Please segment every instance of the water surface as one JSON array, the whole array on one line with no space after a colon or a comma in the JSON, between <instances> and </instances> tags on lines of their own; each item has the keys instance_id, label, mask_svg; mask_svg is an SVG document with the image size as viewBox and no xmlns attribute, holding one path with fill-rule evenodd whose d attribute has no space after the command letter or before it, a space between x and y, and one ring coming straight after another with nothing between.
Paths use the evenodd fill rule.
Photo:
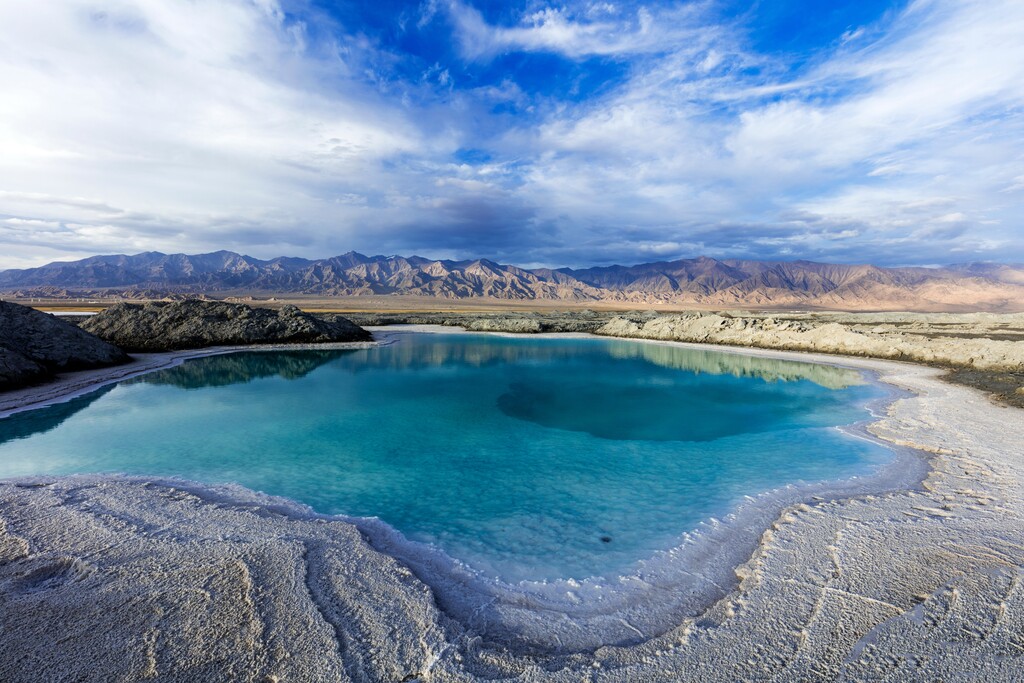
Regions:
<instances>
[{"instance_id":1,"label":"water surface","mask_svg":"<svg viewBox=\"0 0 1024 683\"><path fill-rule=\"evenodd\" d=\"M532 338L453 334L400 334L391 345L348 351L245 352L194 360L106 388L70 402L0 420L0 477L35 474L118 473L183 477L210 484L230 482L304 502L320 512L379 517L411 539L432 544L486 574L512 581L612 575L657 551L673 547L681 535L711 516L723 516L744 497L797 481L816 481L868 474L893 456L888 449L834 428L869 418L865 405L884 393L853 370L627 341L590 338Z\"/></svg>"}]
</instances>

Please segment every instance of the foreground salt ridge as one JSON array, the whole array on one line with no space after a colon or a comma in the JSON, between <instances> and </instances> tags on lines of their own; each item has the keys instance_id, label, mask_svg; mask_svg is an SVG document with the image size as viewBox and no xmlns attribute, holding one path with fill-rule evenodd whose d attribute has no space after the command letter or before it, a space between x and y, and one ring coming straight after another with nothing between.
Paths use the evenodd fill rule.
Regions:
<instances>
[{"instance_id":1,"label":"foreground salt ridge","mask_svg":"<svg viewBox=\"0 0 1024 683\"><path fill-rule=\"evenodd\" d=\"M469 680L499 676L520 680L638 680L769 678L889 678L896 680L970 677L1015 680L1024 648L1021 581L1024 547L1020 450L1024 428L1013 409L997 408L975 392L935 381L936 371L916 366L852 359L843 363L873 370L922 396L897 402L872 430L880 436L937 453L923 491L791 507L765 533L755 554L739 569L740 587L704 613L643 644L564 656L527 657L489 646L438 610L430 591L395 560L373 550L350 524L302 516L245 491L226 494L140 482L82 477L49 481L34 489L10 483L0 486L0 586L0 679L27 680L74 678L75 672L131 680L153 671L167 679L397 680L418 675L430 680ZM66 627L54 630L54 614Z\"/></svg>"}]
</instances>

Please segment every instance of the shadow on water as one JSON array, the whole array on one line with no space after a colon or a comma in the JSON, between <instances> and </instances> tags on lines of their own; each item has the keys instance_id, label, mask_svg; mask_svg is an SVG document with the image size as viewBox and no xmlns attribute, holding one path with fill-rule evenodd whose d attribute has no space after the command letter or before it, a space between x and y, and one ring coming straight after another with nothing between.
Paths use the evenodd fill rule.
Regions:
<instances>
[{"instance_id":1,"label":"shadow on water","mask_svg":"<svg viewBox=\"0 0 1024 683\"><path fill-rule=\"evenodd\" d=\"M16 414L0 420L0 445L15 440L22 439L52 430L77 413L83 410L116 387L114 385L107 385L89 393L65 402Z\"/></svg>"},{"instance_id":2,"label":"shadow on water","mask_svg":"<svg viewBox=\"0 0 1024 683\"><path fill-rule=\"evenodd\" d=\"M464 335L416 336L394 345L372 349L343 363L349 371L408 370L467 365L478 367L510 366L508 389L497 398L498 408L507 416L548 427L586 433L604 439L658 441L709 441L725 437L793 427L792 415L813 415L812 402L842 404L841 390L866 384L861 372L841 367L615 339L551 339L540 345L533 339ZM739 385L744 379L759 379L761 383L743 388L755 402L737 400ZM770 386L782 382L794 384L790 391L776 391ZM709 382L700 375L711 375L737 381ZM560 371L553 376L549 369L556 361ZM624 381L624 377L644 378L638 382ZM809 385L825 388L828 392L813 391Z\"/></svg>"},{"instance_id":3,"label":"shadow on water","mask_svg":"<svg viewBox=\"0 0 1024 683\"><path fill-rule=\"evenodd\" d=\"M607 362L580 371L568 365L554 381L547 372L525 372L498 399L498 407L506 415L546 427L587 433L603 439L657 441L711 441L725 437L789 428L809 418L814 412L812 403L841 404L840 390L866 383L859 372L843 368L687 348L619 341L606 341ZM763 381L741 390L755 401L737 399L740 383L752 377ZM776 391L770 386L781 381L795 384L789 391ZM824 393L810 389L811 384L831 390ZM700 375L716 375L723 379L708 381ZM631 365L639 369L635 374L627 372Z\"/></svg>"},{"instance_id":4,"label":"shadow on water","mask_svg":"<svg viewBox=\"0 0 1024 683\"><path fill-rule=\"evenodd\" d=\"M737 400L735 387L699 383L655 385L630 385L588 376L567 377L563 374L556 387L542 376L511 384L508 391L498 398L498 408L508 416L551 428L587 433L598 438L633 441L710 441L726 437L791 427L790 416L808 411L807 395L773 393L753 409L749 403Z\"/></svg>"},{"instance_id":5,"label":"shadow on water","mask_svg":"<svg viewBox=\"0 0 1024 683\"><path fill-rule=\"evenodd\" d=\"M141 383L173 386L188 390L241 384L268 377L280 377L287 380L301 379L320 367L344 356L355 353L354 348L340 350L260 351L243 352L194 359L172 368L151 373L129 380L125 384Z\"/></svg>"}]
</instances>

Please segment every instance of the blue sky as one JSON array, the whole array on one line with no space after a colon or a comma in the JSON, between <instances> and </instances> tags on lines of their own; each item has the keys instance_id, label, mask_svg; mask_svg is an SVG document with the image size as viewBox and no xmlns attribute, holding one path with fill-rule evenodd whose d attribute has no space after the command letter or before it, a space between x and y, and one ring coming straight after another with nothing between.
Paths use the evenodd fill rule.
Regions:
<instances>
[{"instance_id":1,"label":"blue sky","mask_svg":"<svg viewBox=\"0 0 1024 683\"><path fill-rule=\"evenodd\" d=\"M939 264L977 260L1024 261L1024 4L1016 0L956 0L796 2L544 2L257 0L15 0L0 7L0 269L102 253L231 249L256 256L327 256L350 250L460 258L482 256L523 265L580 266L701 256L901 264Z\"/></svg>"}]
</instances>

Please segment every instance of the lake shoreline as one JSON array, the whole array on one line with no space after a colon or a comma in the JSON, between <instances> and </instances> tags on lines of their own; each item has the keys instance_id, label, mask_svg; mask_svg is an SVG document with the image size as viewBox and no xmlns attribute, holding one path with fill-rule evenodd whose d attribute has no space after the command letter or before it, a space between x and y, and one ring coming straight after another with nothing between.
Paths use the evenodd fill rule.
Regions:
<instances>
[{"instance_id":1,"label":"lake shoreline","mask_svg":"<svg viewBox=\"0 0 1024 683\"><path fill-rule=\"evenodd\" d=\"M639 343L668 344L735 353L761 355L766 357L834 364L878 372L881 379L914 393L912 397L898 399L888 407L887 414L867 427L874 436L902 446L919 448L932 454L929 470L924 475L919 490L902 490L879 494L859 494L852 497L788 503L783 511L769 519L758 519L753 551L744 550L740 559L724 568L735 575L736 586L728 589L698 615L681 619L681 623L652 638L645 637L627 645L570 652L558 650L559 631L568 639L572 625L566 621L554 620L552 612L536 611L538 618L529 630L537 637L549 636L554 647L538 649L512 634L506 634L511 645L497 648L476 642L472 625L460 624L433 607L433 613L421 605L414 619L405 614L407 628L397 630L406 635L398 639L405 655L395 658L395 667L404 661L411 666L423 655L423 662L431 661L432 676L440 676L439 680L463 680L472 678L474 666L481 667L481 658L499 662L504 669L513 670L541 667L541 662L558 662L560 667L555 673L575 681L567 672L597 669L608 671L609 679L615 680L615 670L623 680L639 674L657 681L660 674L671 680L667 672L674 671L680 675L699 660L699 648L687 648L678 645L679 638L690 643L692 637L703 630L700 640L707 647L722 647L729 632L758 610L771 612L773 601L785 607L780 623L788 623L805 612L800 606L809 600L821 610L824 603L833 600L845 601L856 608L854 622L864 624L860 637L867 637L886 620L904 618L920 605L940 602L944 599L940 589L952 579L937 583L934 567L922 562L903 559L894 565L892 558L903 558L902 549L882 534L876 548L857 534L869 533L871 529L860 529L855 533L848 528L851 513L853 521L878 518L881 529L888 525L901 532L911 527L922 540L921 548L944 547L949 545L951 520L962 514L964 527L963 541L968 545L976 545L980 536L987 539L992 530L982 523L992 510L1012 511L1011 517L1002 521L1003 526L1011 520L1010 529L999 534L1012 549L1003 551L995 574L1000 576L1014 567L1019 571L1022 558L1011 547L1020 544L1022 499L1020 464L1006 459L1013 451L1022 430L1000 414L1012 409L998 407L973 391L936 381L937 370L918 365L828 355L713 347L707 345L644 341ZM101 498L113 496L121 499L117 505L132 507L135 515L166 516L163 507L179 505L173 502L174 495L184 495L193 501L192 513L205 508L204 500L216 499L225 512L230 511L236 518L224 528L237 528L243 518L256 514L259 520L244 519L246 543L269 542L287 531L283 527L300 526L286 533L298 537L310 532L309 526L326 525L336 529L352 527L344 522L301 512L302 507L237 489L229 496L167 480L119 480L109 477L84 477L62 479L33 478L30 489L28 481L1 483L0 508L6 517L13 500L52 511L54 507L42 501L57 495L52 491L88 489L97 489L93 494L83 494L94 508ZM341 586L328 602L363 606L361 610L377 608L408 588L408 579L399 580L400 586L372 581L357 570L354 582L369 588L365 595L353 593L351 587ZM0 529L9 538L21 538L17 531L27 532L35 526L38 534L26 545L36 547L52 545L51 553L71 553L59 546L57 537L47 541L47 520L33 524L32 520L23 519ZM359 563L394 562L392 558L369 547L364 540L354 539L338 552L360 558ZM843 528L845 536L860 539L852 547L862 549L863 557L853 555L835 560L832 555L841 552L840 544L827 537L827 529ZM893 566L901 568L895 590L882 582L881 590L871 588L865 577L873 572L890 573ZM154 559L172 550L156 543L145 530L129 534L128 544L150 545ZM948 575L964 577L979 564L985 564L985 559L950 561L947 557ZM436 643L419 646L414 642L416 634L428 622L440 629ZM676 661L671 667L661 654L656 667L645 666L642 661L651 656L652 646L664 653L668 641L678 643L669 649ZM200 522L191 515L177 521L178 533L199 535ZM61 512L83 524L90 514L76 507L76 503L61 503ZM759 638L753 638L752 643L786 637L777 631L777 624L764 624ZM835 642L822 642L818 636L805 635L804 639L818 647L828 646L830 653L851 652ZM616 628L637 628L613 608L595 615L610 622L622 619L627 624ZM310 586L304 600L311 600L317 611L323 613L323 594ZM67 385L69 392L79 395L85 392L82 379ZM815 601L806 596L795 601L783 598L794 591L818 595ZM115 382L126 377L100 377L104 371L92 371L98 373L93 382ZM203 354L253 350L247 347L224 350L204 349ZM773 584L778 588L776 598L758 592ZM815 569L822 562L833 567L830 573L815 574ZM186 357L162 358L160 367L183 361ZM147 585L148 577L136 577L136 591ZM229 547L213 543L219 555L231 552ZM963 465L965 456L972 466L960 474L955 470ZM267 521L268 528L260 529L260 520L266 521L268 515L283 518ZM973 422L963 429L954 424L960 418ZM333 623L336 631L350 628L346 623ZM1018 616L1019 605L1011 601L1010 612ZM786 583L796 575L804 578L796 584ZM891 555L890 562L880 562L879 555ZM844 654L832 664L842 668ZM533 604L519 615L528 617ZM371 642L366 646L382 647L382 642ZM41 400L54 402L58 399L52 395ZM441 328L444 333L453 333L453 328ZM978 597L983 603L986 599L982 590ZM820 551L832 548L823 558ZM419 590L431 593L422 583ZM275 585L271 582L263 590L270 590ZM88 544L90 538L86 537L79 542ZM802 552L793 552L792 547L802 548ZM0 548L6 539L0 534ZM7 541L8 546L17 545L16 541ZM346 538L351 534L346 531L340 535ZM112 370L127 370L130 365ZM158 369L153 367L134 374ZM467 663L475 657L476 665ZM980 524L985 530L973 529ZM731 623L730 630L721 628ZM755 670L748 670L748 675L754 675ZM379 537L373 546L382 543ZM1004 538L1009 534L1017 540ZM1005 428L993 429L992 424ZM987 431L977 431L987 425ZM970 663L961 661L960 667ZM559 680L557 674L550 680ZM318 655L307 653L315 659ZM845 644L852 647L856 642Z\"/></svg>"}]
</instances>

